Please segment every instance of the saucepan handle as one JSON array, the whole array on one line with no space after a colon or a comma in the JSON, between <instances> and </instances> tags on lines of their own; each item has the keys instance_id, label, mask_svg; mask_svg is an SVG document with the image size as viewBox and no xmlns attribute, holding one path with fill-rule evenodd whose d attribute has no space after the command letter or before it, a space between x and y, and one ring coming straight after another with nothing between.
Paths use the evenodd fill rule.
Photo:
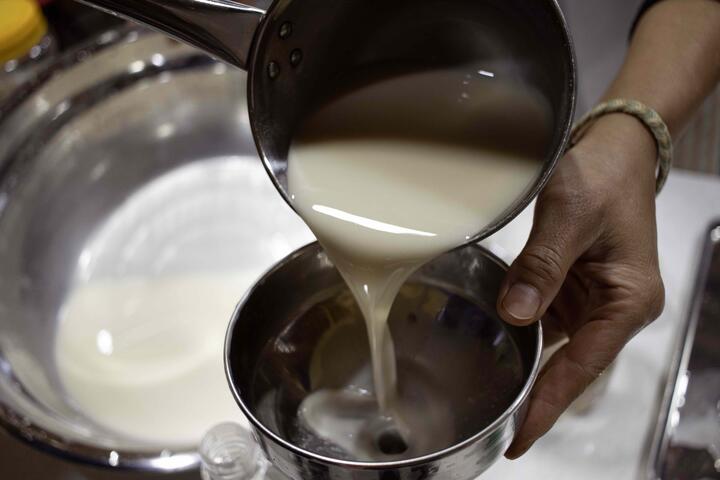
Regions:
<instances>
[{"instance_id":1,"label":"saucepan handle","mask_svg":"<svg viewBox=\"0 0 720 480\"><path fill-rule=\"evenodd\" d=\"M228 0L79 0L83 3L121 17L149 26L181 41L197 47L220 59L246 70L254 33L273 0L244 0L240 1Z\"/></svg>"}]
</instances>

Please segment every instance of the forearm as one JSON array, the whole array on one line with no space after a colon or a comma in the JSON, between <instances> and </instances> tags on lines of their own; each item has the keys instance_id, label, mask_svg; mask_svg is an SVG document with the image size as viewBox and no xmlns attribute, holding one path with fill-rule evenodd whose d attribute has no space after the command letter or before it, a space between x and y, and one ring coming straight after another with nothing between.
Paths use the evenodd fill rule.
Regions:
<instances>
[{"instance_id":1,"label":"forearm","mask_svg":"<svg viewBox=\"0 0 720 480\"><path fill-rule=\"evenodd\" d=\"M605 95L605 99L616 98L626 98L640 101L655 109L663 117L674 137L680 133L695 111L720 80L720 0L664 0L653 7L643 16L635 31L627 57L619 74Z\"/></svg>"},{"instance_id":2,"label":"forearm","mask_svg":"<svg viewBox=\"0 0 720 480\"><path fill-rule=\"evenodd\" d=\"M617 98L637 100L656 110L668 125L673 138L677 138L703 100L720 80L720 0L663 0L646 12L638 24L627 56L620 72L602 100ZM603 169L613 182L624 184L648 197L654 196L657 152L654 139L641 122L625 114L612 114L599 119L576 148L581 154L594 151L606 151L604 164L597 167Z\"/></svg>"}]
</instances>

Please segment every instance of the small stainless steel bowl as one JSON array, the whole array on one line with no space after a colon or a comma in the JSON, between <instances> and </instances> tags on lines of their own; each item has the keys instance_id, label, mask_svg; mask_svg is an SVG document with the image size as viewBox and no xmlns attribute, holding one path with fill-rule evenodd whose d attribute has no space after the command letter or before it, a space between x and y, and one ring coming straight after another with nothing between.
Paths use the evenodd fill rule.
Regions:
<instances>
[{"instance_id":1,"label":"small stainless steel bowl","mask_svg":"<svg viewBox=\"0 0 720 480\"><path fill-rule=\"evenodd\" d=\"M421 457L389 462L361 462L331 457L301 446L295 431L298 405L307 395L321 386L317 380L317 358L339 336L329 333L338 327L339 317L332 314L332 302L344 296L346 305L350 294L338 273L318 244L313 243L293 253L265 274L248 293L235 312L227 333L225 349L226 373L235 399L249 419L269 460L293 479L376 479L435 478L465 480L478 476L505 452L524 417L529 392L537 376L542 346L541 326L537 324L521 328L504 324L496 314L496 297L507 266L481 246L471 245L444 254L424 266L410 278L399 295L413 298L419 288L430 287L447 294L447 299L433 311L409 301L411 308L399 311L397 301L390 316L390 328L396 343L399 382L407 373L402 364L407 360L421 364L447 383L445 391L460 398L453 411L457 437L447 448ZM354 305L341 315L343 325L352 316L354 341L334 349L333 358L368 342L359 312ZM499 345L514 345L519 377L510 378L507 358L478 356L481 343L500 353ZM336 374L346 368L341 357L333 365ZM461 381L451 378L456 371L462 371ZM346 375L350 375L356 365L348 365Z\"/></svg>"}]
</instances>

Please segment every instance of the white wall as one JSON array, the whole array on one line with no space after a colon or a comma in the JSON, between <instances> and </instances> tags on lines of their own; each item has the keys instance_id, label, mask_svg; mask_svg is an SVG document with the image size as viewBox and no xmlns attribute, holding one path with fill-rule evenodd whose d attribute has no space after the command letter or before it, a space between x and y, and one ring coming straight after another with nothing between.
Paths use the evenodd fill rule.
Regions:
<instances>
[{"instance_id":1,"label":"white wall","mask_svg":"<svg viewBox=\"0 0 720 480\"><path fill-rule=\"evenodd\" d=\"M575 43L578 61L579 81L577 114L581 115L594 105L616 73L624 57L627 48L631 26L643 0L559 0L570 27Z\"/></svg>"}]
</instances>

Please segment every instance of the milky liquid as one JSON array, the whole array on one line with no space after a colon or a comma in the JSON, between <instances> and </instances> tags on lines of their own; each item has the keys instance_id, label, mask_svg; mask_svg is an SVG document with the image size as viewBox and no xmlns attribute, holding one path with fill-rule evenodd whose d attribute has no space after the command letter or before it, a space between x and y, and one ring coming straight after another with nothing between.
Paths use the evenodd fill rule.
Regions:
<instances>
[{"instance_id":1,"label":"milky liquid","mask_svg":"<svg viewBox=\"0 0 720 480\"><path fill-rule=\"evenodd\" d=\"M393 343L387 323L388 314L400 287L417 268L434 257L464 243L504 213L532 185L540 169L549 134L550 116L547 104L537 93L515 84L502 82L481 70L463 68L412 74L378 82L337 99L310 117L293 144L289 155L288 186L293 204L336 265L356 299L366 321L372 360L374 392L380 413L368 415L366 423L377 422L378 415L392 422L404 437L412 436L410 416L416 415L398 401L396 366ZM323 412L335 410L333 404L358 402L357 391L349 380L348 388L339 393L317 392L306 399L299 412L311 429L330 439L347 434L347 425L334 425ZM366 458L368 452L350 452Z\"/></svg>"},{"instance_id":2,"label":"milky liquid","mask_svg":"<svg viewBox=\"0 0 720 480\"><path fill-rule=\"evenodd\" d=\"M215 424L229 420L245 423L227 387L221 349L228 320L240 294L255 280L254 276L215 273L179 275L150 280L126 278L92 282L78 287L69 296L61 314L56 343L56 362L61 381L79 410L102 426L136 440L141 445L162 445L166 447L184 447L195 445L206 430Z\"/></svg>"},{"instance_id":3,"label":"milky liquid","mask_svg":"<svg viewBox=\"0 0 720 480\"><path fill-rule=\"evenodd\" d=\"M77 261L76 280L59 309L54 351L59 378L68 401L89 421L121 435L110 435L128 448L194 448L210 427L222 421L247 422L233 399L224 374L223 349L225 330L238 301L268 267L311 239L311 234L272 187L262 166L254 157L223 156L186 164L152 180L123 201L85 243Z\"/></svg>"}]
</instances>

